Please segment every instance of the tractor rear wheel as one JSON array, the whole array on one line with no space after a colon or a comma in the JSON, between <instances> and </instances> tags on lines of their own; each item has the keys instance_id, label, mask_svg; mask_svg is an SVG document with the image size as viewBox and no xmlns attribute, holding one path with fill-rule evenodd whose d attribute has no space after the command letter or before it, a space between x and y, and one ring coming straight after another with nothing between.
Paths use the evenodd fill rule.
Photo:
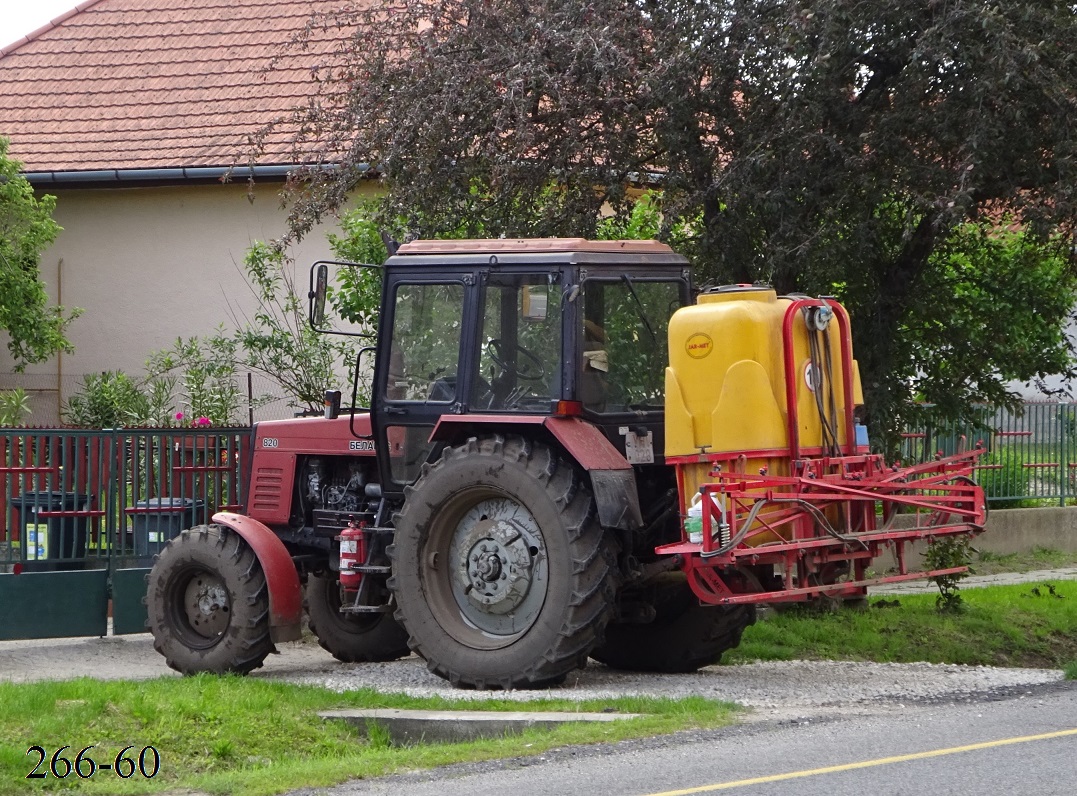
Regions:
<instances>
[{"instance_id":1,"label":"tractor rear wheel","mask_svg":"<svg viewBox=\"0 0 1077 796\"><path fill-rule=\"evenodd\" d=\"M426 660L431 671L460 686L483 688L534 687L559 682L572 670L584 665L591 649L598 643L611 616L618 580L613 539L598 526L592 494L570 466L548 447L516 437L489 436L446 449L439 461L424 467L420 479L408 489L389 552L394 564L389 584L398 605L397 617L411 635L411 648Z\"/></svg>"},{"instance_id":2,"label":"tractor rear wheel","mask_svg":"<svg viewBox=\"0 0 1077 796\"><path fill-rule=\"evenodd\" d=\"M341 612L341 594L339 580L312 575L308 577L305 595L309 628L318 639L320 646L341 662L376 662L396 660L409 654L407 634L390 613L370 613L346 614Z\"/></svg>"},{"instance_id":3,"label":"tractor rear wheel","mask_svg":"<svg viewBox=\"0 0 1077 796\"><path fill-rule=\"evenodd\" d=\"M244 539L228 527L209 525L187 530L170 542L158 557L148 580L147 604L150 629L154 638L154 648L163 655L170 667L184 674L203 672L244 674L260 666L274 647L270 637L268 588L262 568L254 552Z\"/></svg>"},{"instance_id":4,"label":"tractor rear wheel","mask_svg":"<svg viewBox=\"0 0 1077 796\"><path fill-rule=\"evenodd\" d=\"M723 653L739 645L744 628L755 622L755 609L752 605L720 606L702 606L680 573L671 573L668 577L653 585L650 597L656 610L655 620L647 624L615 623L607 629L604 643L590 654L592 658L612 668L624 670L669 673L688 673L719 662Z\"/></svg>"}]
</instances>

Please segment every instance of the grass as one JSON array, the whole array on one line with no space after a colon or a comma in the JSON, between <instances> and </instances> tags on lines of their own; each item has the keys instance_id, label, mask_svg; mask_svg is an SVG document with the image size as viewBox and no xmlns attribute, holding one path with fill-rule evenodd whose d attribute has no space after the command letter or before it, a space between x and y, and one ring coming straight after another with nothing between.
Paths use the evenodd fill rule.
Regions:
<instances>
[{"instance_id":1,"label":"grass","mask_svg":"<svg viewBox=\"0 0 1077 796\"><path fill-rule=\"evenodd\" d=\"M323 721L316 715L318 710L341 707L518 710L519 702L506 700L472 701L387 695L368 690L339 693L316 687L294 685L251 678L200 676L138 682L82 680L21 684L0 683L0 794L61 791L95 794L123 794L191 791L259 796L293 789L325 787L351 779L453 763L540 753L558 746L652 736L692 727L716 727L732 722L734 706L700 698L685 699L623 698L596 701L546 700L528 704L528 709L643 713L641 718L601 724L567 724L552 730L535 729L506 738L455 744L434 744L401 748L391 746L383 730L365 739L343 722ZM73 772L65 778L26 779L40 755L26 753L29 746L40 745L48 754L43 771L60 746L70 745L63 755L73 762L84 746L97 745L86 754L98 763L112 763L123 748L133 744L132 758L148 745L160 753L160 772L150 780L137 773L125 780L106 770L82 780Z\"/></svg>"},{"instance_id":2,"label":"grass","mask_svg":"<svg viewBox=\"0 0 1077 796\"><path fill-rule=\"evenodd\" d=\"M962 589L963 611L941 615L936 609L936 593L871 598L865 611L843 610L826 614L796 608L777 613L746 630L740 647L727 653L725 660L732 663L768 660L820 659L892 662L926 662L1065 669L1072 678L1077 667L1077 581Z\"/></svg>"},{"instance_id":3,"label":"grass","mask_svg":"<svg viewBox=\"0 0 1077 796\"><path fill-rule=\"evenodd\" d=\"M1037 547L1029 552L998 554L987 551L980 552L972 565L975 574L982 575L1010 572L1018 573L1046 569L1051 569L1077 566L1077 551L1062 551L1050 548Z\"/></svg>"}]
</instances>

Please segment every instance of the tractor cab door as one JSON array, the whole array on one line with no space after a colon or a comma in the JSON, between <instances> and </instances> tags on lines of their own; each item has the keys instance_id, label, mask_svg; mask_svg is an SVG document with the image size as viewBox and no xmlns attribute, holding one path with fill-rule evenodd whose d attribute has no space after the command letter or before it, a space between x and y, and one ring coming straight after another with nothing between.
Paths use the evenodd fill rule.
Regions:
<instances>
[{"instance_id":1,"label":"tractor cab door","mask_svg":"<svg viewBox=\"0 0 1077 796\"><path fill-rule=\"evenodd\" d=\"M383 486L388 493L398 493L418 478L422 465L439 452L429 437L440 418L447 414L546 414L563 393L562 276L561 271L487 268L446 276L414 271L393 274L386 285L372 404L372 420Z\"/></svg>"},{"instance_id":2,"label":"tractor cab door","mask_svg":"<svg viewBox=\"0 0 1077 796\"><path fill-rule=\"evenodd\" d=\"M486 413L549 414L552 404L562 397L563 373L562 285L563 275L558 271L533 272L513 270L481 273L480 310L481 328L477 356L478 371L472 381L469 411Z\"/></svg>"},{"instance_id":3,"label":"tractor cab door","mask_svg":"<svg viewBox=\"0 0 1077 796\"><path fill-rule=\"evenodd\" d=\"M390 493L399 492L418 477L420 469L434 451L429 436L442 415L463 412L464 386L461 377L473 357L466 354L473 347L464 342L474 336L467 331L473 327L470 295L475 280L471 273L437 280L423 277L391 279L386 286L373 390L372 421L383 488Z\"/></svg>"}]
</instances>

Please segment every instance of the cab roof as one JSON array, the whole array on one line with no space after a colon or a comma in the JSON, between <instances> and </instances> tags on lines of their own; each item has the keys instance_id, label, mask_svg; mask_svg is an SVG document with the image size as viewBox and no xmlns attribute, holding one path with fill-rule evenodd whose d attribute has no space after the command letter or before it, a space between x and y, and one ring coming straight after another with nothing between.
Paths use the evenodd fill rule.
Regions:
<instances>
[{"instance_id":1,"label":"cab roof","mask_svg":"<svg viewBox=\"0 0 1077 796\"><path fill-rule=\"evenodd\" d=\"M674 253L668 245L652 240L592 240L581 238L541 238L537 239L490 239L418 240L401 245L396 255L409 255L509 253L564 253L579 252L615 254L619 253L669 255Z\"/></svg>"}]
</instances>

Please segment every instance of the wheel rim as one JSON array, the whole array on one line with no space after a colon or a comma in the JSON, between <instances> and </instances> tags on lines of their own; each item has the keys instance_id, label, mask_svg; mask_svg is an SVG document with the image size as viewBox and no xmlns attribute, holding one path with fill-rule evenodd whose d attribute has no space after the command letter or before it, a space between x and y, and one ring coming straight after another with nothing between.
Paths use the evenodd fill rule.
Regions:
<instances>
[{"instance_id":1,"label":"wheel rim","mask_svg":"<svg viewBox=\"0 0 1077 796\"><path fill-rule=\"evenodd\" d=\"M477 649L496 649L508 646L525 634L535 623L545 602L548 582L548 560L541 529L530 511L512 498L485 490L472 490L448 504L431 525L423 565L426 590L434 595L429 605L440 626L457 641Z\"/></svg>"},{"instance_id":2,"label":"wheel rim","mask_svg":"<svg viewBox=\"0 0 1077 796\"><path fill-rule=\"evenodd\" d=\"M182 638L185 645L194 648L207 648L216 644L229 627L232 615L230 594L224 580L215 573L200 568L189 570L176 579L171 603L174 628Z\"/></svg>"}]
</instances>

